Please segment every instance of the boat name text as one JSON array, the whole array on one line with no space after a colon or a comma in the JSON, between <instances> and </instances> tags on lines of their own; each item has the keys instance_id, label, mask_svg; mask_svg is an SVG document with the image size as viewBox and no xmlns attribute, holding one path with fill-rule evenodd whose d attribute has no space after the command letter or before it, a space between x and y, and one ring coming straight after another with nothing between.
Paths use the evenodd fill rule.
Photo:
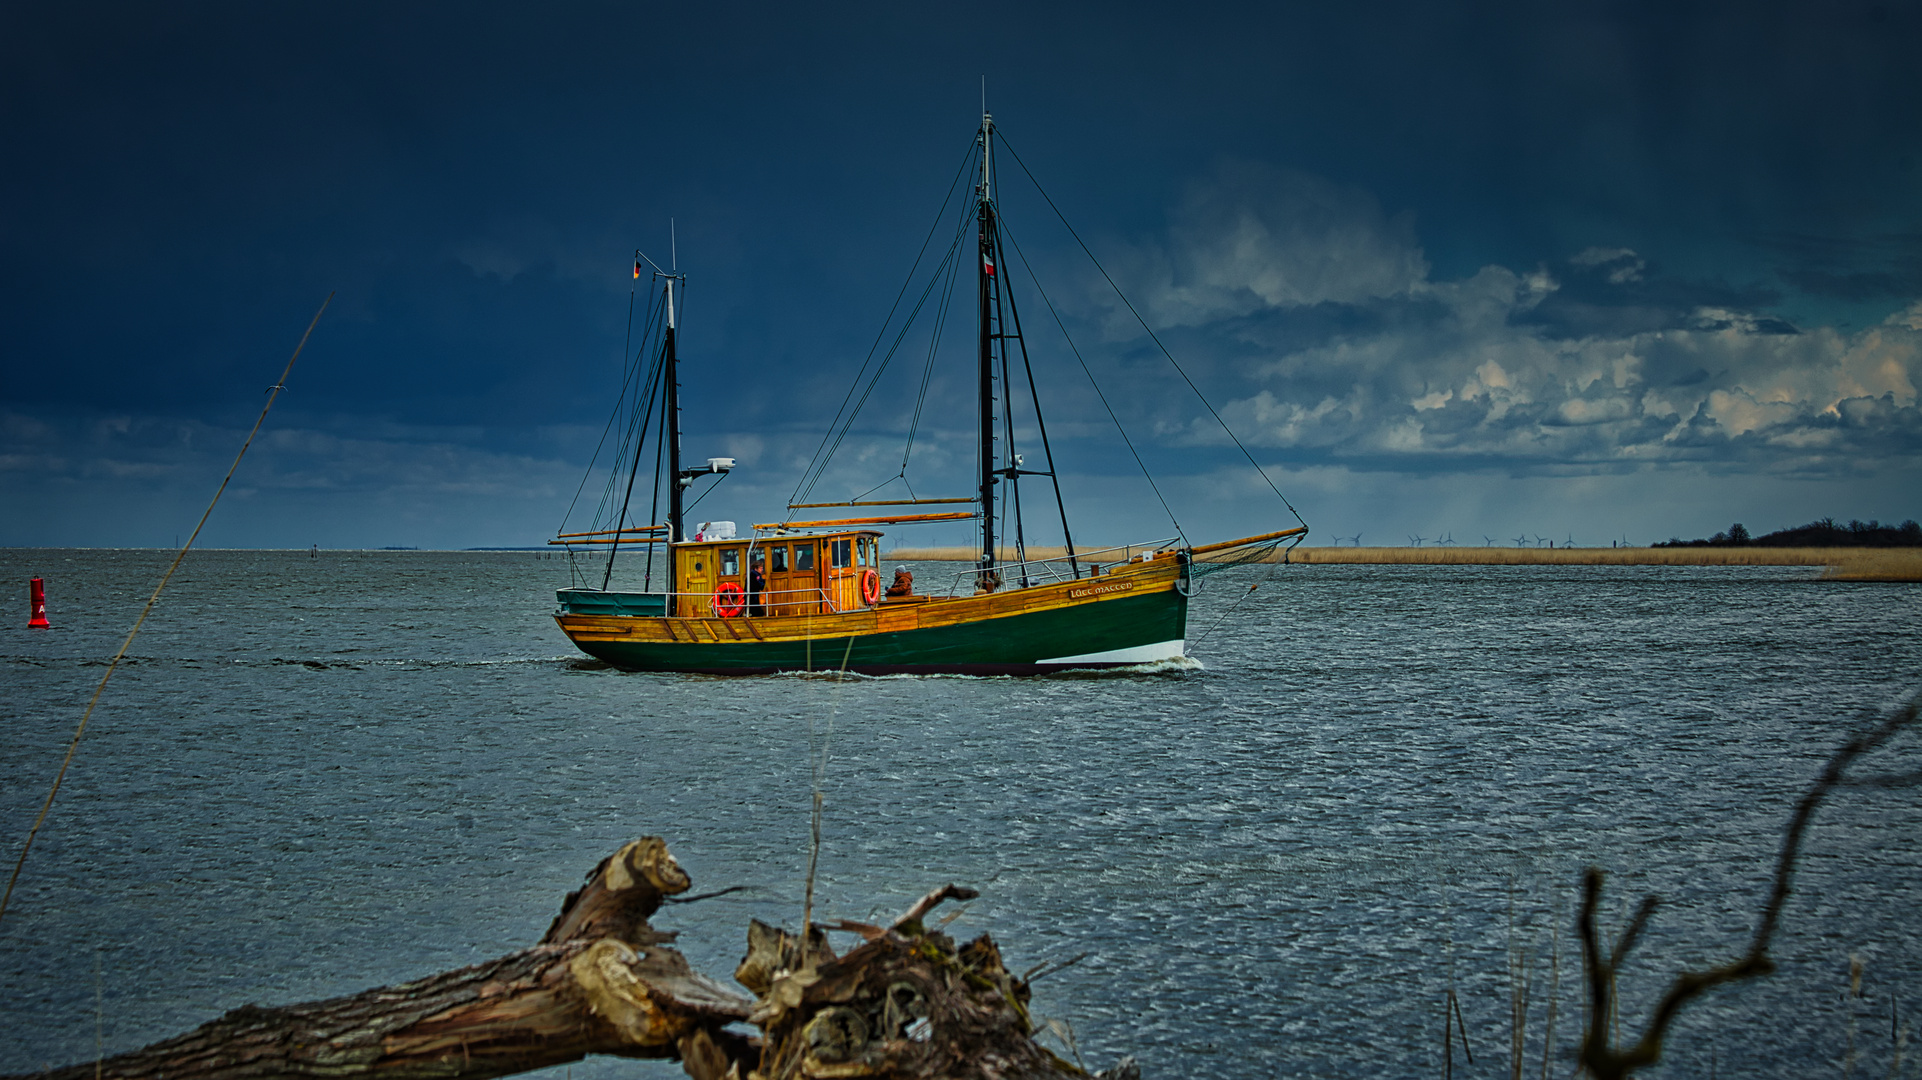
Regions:
<instances>
[{"instance_id":1,"label":"boat name text","mask_svg":"<svg viewBox=\"0 0 1922 1080\"><path fill-rule=\"evenodd\" d=\"M1076 598L1132 590L1135 586L1135 582L1123 582L1121 583L1112 583L1086 588L1070 590L1069 597Z\"/></svg>"}]
</instances>

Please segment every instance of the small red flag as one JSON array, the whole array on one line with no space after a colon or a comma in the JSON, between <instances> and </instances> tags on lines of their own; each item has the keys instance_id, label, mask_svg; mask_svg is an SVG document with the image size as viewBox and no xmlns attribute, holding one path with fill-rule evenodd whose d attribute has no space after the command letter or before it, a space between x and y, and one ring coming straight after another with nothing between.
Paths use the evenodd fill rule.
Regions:
<instances>
[{"instance_id":1,"label":"small red flag","mask_svg":"<svg viewBox=\"0 0 1922 1080\"><path fill-rule=\"evenodd\" d=\"M995 267L991 257L984 254L983 258L984 270L987 276L995 276Z\"/></svg>"}]
</instances>

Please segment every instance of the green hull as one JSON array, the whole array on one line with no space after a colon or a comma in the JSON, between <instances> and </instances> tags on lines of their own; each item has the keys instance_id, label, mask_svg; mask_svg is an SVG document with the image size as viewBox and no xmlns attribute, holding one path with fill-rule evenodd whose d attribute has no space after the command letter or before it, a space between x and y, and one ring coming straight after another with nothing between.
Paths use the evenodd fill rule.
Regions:
<instances>
[{"instance_id":1,"label":"green hull","mask_svg":"<svg viewBox=\"0 0 1922 1080\"><path fill-rule=\"evenodd\" d=\"M1181 587L1140 595L978 620L959 625L791 641L692 642L576 641L585 652L627 670L733 674L843 669L864 674L1026 674L1063 670L1125 666L1181 655L1188 599Z\"/></svg>"}]
</instances>

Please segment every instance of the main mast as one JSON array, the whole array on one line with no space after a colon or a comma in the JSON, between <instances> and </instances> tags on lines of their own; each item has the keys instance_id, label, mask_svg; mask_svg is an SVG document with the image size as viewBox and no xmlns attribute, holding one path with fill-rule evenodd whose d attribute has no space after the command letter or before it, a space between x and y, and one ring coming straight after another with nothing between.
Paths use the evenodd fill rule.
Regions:
<instances>
[{"instance_id":1,"label":"main mast","mask_svg":"<svg viewBox=\"0 0 1922 1080\"><path fill-rule=\"evenodd\" d=\"M995 495L996 471L993 354L994 350L995 270L993 259L995 248L995 221L991 185L991 156L992 116L984 110L980 135L981 149L981 170L978 191L979 252L977 267L979 296L979 450L980 475L979 492L982 527L978 581L984 587L992 590L995 562Z\"/></svg>"}]
</instances>

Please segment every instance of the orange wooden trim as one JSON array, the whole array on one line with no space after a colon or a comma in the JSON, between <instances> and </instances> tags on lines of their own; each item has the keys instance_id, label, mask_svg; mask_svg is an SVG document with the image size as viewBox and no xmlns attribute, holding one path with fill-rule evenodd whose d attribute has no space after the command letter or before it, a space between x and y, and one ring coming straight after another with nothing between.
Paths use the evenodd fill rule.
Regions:
<instances>
[{"instance_id":1,"label":"orange wooden trim","mask_svg":"<svg viewBox=\"0 0 1922 1080\"><path fill-rule=\"evenodd\" d=\"M942 513L907 515L890 515L873 517L779 523L757 524L752 527L758 530L821 528L834 528L867 525L894 524L920 522L966 520L978 517L976 512L948 512Z\"/></svg>"},{"instance_id":2,"label":"orange wooden trim","mask_svg":"<svg viewBox=\"0 0 1922 1080\"><path fill-rule=\"evenodd\" d=\"M618 542L622 547L643 544L659 544L668 542L663 537L635 537L633 538L584 539L556 539L545 542L551 546L611 546Z\"/></svg>"},{"instance_id":3,"label":"orange wooden trim","mask_svg":"<svg viewBox=\"0 0 1922 1080\"><path fill-rule=\"evenodd\" d=\"M876 506L978 503L978 498L967 497L965 498L943 498L841 502L797 504L789 504L788 509Z\"/></svg>"},{"instance_id":4,"label":"orange wooden trim","mask_svg":"<svg viewBox=\"0 0 1922 1080\"><path fill-rule=\"evenodd\" d=\"M1309 531L1305 526L1286 530L1194 547L1190 548L1190 553L1195 555L1304 534Z\"/></svg>"},{"instance_id":5,"label":"orange wooden trim","mask_svg":"<svg viewBox=\"0 0 1922 1080\"><path fill-rule=\"evenodd\" d=\"M665 526L640 526L617 530L604 530L557 534L559 538L606 536L611 536L617 533L624 535L632 533L665 531Z\"/></svg>"}]
</instances>

